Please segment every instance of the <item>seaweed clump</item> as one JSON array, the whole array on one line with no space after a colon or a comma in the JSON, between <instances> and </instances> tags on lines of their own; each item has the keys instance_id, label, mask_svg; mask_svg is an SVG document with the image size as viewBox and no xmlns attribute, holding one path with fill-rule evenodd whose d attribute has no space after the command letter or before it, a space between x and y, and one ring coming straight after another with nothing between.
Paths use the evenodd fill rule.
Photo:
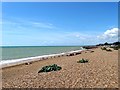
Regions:
<instances>
[{"instance_id":1,"label":"seaweed clump","mask_svg":"<svg viewBox=\"0 0 120 90\"><path fill-rule=\"evenodd\" d=\"M63 68L61 67L56 64L51 64L53 65L50 65L42 67L42 69L37 72L39 73L44 72L57 71Z\"/></svg>"},{"instance_id":2,"label":"seaweed clump","mask_svg":"<svg viewBox=\"0 0 120 90\"><path fill-rule=\"evenodd\" d=\"M88 61L88 59L83 59L83 58L80 60L76 62L79 63L87 63Z\"/></svg>"}]
</instances>

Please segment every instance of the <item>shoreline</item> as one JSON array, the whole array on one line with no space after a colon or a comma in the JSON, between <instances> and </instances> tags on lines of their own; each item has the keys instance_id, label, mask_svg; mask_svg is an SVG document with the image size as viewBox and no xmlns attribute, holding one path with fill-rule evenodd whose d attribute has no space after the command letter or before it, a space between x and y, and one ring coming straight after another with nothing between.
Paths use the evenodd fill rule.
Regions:
<instances>
[{"instance_id":1,"label":"shoreline","mask_svg":"<svg viewBox=\"0 0 120 90\"><path fill-rule=\"evenodd\" d=\"M36 56L24 58L18 59L4 60L0 61L0 68L4 68L18 65L28 63L34 62L42 60L45 60L49 58L51 58L55 57L53 58L57 57L67 55L65 56L72 54L80 53L85 50L87 49L82 48L81 50L77 50L66 52L55 54L44 55L40 56Z\"/></svg>"},{"instance_id":2,"label":"shoreline","mask_svg":"<svg viewBox=\"0 0 120 90\"><path fill-rule=\"evenodd\" d=\"M2 87L5 88L64 88L102 88L118 88L118 50L113 50L112 48L112 52L109 52L101 49L101 48L98 48L94 49L89 49L84 51L80 54L76 55L77 54L68 56L67 55L59 57L58 56L54 58L48 58L47 60L43 60L31 63L31 64L24 65L24 64L16 66L5 68L2 69ZM38 73L38 72L42 67L47 65L51 65L52 64L57 64L57 65L62 67L62 69L58 71L54 71L45 73ZM77 63L78 60L83 59L81 58L88 59L88 63Z\"/></svg>"}]
</instances>

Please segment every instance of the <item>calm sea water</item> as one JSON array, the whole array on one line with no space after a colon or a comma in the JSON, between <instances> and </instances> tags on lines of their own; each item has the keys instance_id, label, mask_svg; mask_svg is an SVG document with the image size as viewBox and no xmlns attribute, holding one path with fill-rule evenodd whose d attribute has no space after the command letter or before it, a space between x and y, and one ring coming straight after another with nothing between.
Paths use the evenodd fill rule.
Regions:
<instances>
[{"instance_id":1,"label":"calm sea water","mask_svg":"<svg viewBox=\"0 0 120 90\"><path fill-rule=\"evenodd\" d=\"M11 46L9 47L1 47L2 49L2 60L4 60L17 59L30 57L37 56L45 55L54 54L65 52L76 50L80 50L83 49L79 46Z\"/></svg>"}]
</instances>

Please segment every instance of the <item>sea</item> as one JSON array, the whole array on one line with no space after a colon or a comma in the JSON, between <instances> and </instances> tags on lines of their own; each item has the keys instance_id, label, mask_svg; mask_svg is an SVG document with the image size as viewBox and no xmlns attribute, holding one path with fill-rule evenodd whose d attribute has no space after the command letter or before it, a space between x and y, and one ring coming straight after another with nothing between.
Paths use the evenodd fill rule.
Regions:
<instances>
[{"instance_id":1,"label":"sea","mask_svg":"<svg viewBox=\"0 0 120 90\"><path fill-rule=\"evenodd\" d=\"M5 47L0 47L0 50L2 50L2 60L0 62L0 68L2 68L12 66L26 63L40 60L43 58L54 56L63 55L70 52L76 52L76 51L78 52L84 50L82 47L83 46L3 46Z\"/></svg>"},{"instance_id":2,"label":"sea","mask_svg":"<svg viewBox=\"0 0 120 90\"><path fill-rule=\"evenodd\" d=\"M9 60L13 59L11 60L16 59L25 58L37 56L47 55L54 54L63 53L71 51L80 50L82 50L82 47L80 46L3 46L5 47L1 47L2 51L2 60Z\"/></svg>"}]
</instances>

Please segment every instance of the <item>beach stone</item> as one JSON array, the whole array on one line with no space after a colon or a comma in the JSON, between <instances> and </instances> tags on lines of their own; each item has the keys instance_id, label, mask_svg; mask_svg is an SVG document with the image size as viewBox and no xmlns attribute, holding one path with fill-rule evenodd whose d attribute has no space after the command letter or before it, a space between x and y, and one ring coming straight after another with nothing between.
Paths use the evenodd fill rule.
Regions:
<instances>
[{"instance_id":1,"label":"beach stone","mask_svg":"<svg viewBox=\"0 0 120 90\"><path fill-rule=\"evenodd\" d=\"M74 56L74 53L70 53L72 54L69 54L69 56Z\"/></svg>"},{"instance_id":2,"label":"beach stone","mask_svg":"<svg viewBox=\"0 0 120 90\"><path fill-rule=\"evenodd\" d=\"M81 54L81 52L77 52L77 53L74 54L77 55Z\"/></svg>"},{"instance_id":3,"label":"beach stone","mask_svg":"<svg viewBox=\"0 0 120 90\"><path fill-rule=\"evenodd\" d=\"M90 51L92 53L95 51Z\"/></svg>"},{"instance_id":4,"label":"beach stone","mask_svg":"<svg viewBox=\"0 0 120 90\"><path fill-rule=\"evenodd\" d=\"M33 63L31 62L27 62L29 63L25 63L25 65L28 65Z\"/></svg>"}]
</instances>

